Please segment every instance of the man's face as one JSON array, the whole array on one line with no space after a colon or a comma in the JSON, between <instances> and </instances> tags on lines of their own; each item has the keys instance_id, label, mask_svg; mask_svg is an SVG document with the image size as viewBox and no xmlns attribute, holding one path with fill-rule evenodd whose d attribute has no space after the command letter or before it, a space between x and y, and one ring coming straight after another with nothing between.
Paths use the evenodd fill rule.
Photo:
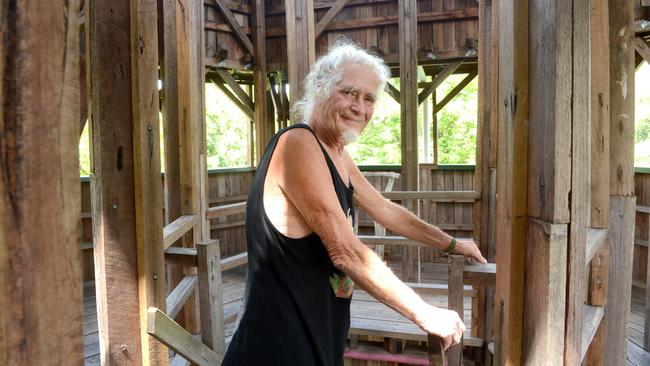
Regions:
<instances>
[{"instance_id":1,"label":"man's face","mask_svg":"<svg viewBox=\"0 0 650 366\"><path fill-rule=\"evenodd\" d=\"M352 64L344 66L342 79L335 88L326 104L327 113L339 136L343 138L342 142L346 143L353 142L367 125L373 115L377 89L378 89L380 82L379 78L373 73L368 71L361 65Z\"/></svg>"}]
</instances>

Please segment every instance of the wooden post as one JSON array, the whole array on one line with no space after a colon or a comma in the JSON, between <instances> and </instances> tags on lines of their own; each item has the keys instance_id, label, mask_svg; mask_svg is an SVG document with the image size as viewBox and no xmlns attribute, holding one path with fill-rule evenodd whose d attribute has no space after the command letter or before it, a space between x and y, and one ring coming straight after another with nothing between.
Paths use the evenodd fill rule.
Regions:
<instances>
[{"instance_id":1,"label":"wooden post","mask_svg":"<svg viewBox=\"0 0 650 366\"><path fill-rule=\"evenodd\" d=\"M221 283L221 269L219 240L209 240L211 241L197 243L197 257L199 288L200 315L202 332L201 337L203 342L217 353L223 355L225 351L225 338L223 318L223 303Z\"/></svg>"},{"instance_id":2,"label":"wooden post","mask_svg":"<svg viewBox=\"0 0 650 366\"><path fill-rule=\"evenodd\" d=\"M3 1L0 16L0 29L3 39L0 49L0 68L2 75L0 84L0 220L0 365L83 364L82 313L82 282L79 226L81 209L78 159L79 123L79 44L78 1L52 2L48 0L28 2Z\"/></svg>"},{"instance_id":3,"label":"wooden post","mask_svg":"<svg viewBox=\"0 0 650 366\"><path fill-rule=\"evenodd\" d=\"M206 224L200 211L206 205L201 203L202 191L201 178L205 173L199 169L205 164L204 97L203 37L202 24L203 4L195 0L172 1L165 0L163 4L164 24L164 80L163 119L165 123L165 188L167 200L167 214L170 222L183 215L200 215L193 230L182 239L182 246L193 247L195 241L206 235L203 229ZM195 297L191 297L179 315L185 328L192 333L199 333L199 327L196 315L198 307ZM191 269L184 271L180 265L171 270L171 286L175 286Z\"/></svg>"},{"instance_id":4,"label":"wooden post","mask_svg":"<svg viewBox=\"0 0 650 366\"><path fill-rule=\"evenodd\" d=\"M450 255L448 261L449 266L448 297L448 309L456 311L462 320L464 318L464 311L463 296L464 288L463 283L464 269L464 257L461 255ZM450 347L447 352L448 362L449 366L459 366L463 365L462 357L463 349L462 337L461 342L457 345Z\"/></svg>"},{"instance_id":5,"label":"wooden post","mask_svg":"<svg viewBox=\"0 0 650 366\"><path fill-rule=\"evenodd\" d=\"M571 140L571 180L569 241L568 245L566 324L564 358L565 365L576 365L582 363L582 343L583 313L588 285L587 268L585 264L587 238L586 234L589 224L591 197L590 188L591 178L591 135L590 102L591 98L590 77L590 0L573 0L573 82L572 86L573 94Z\"/></svg>"},{"instance_id":6,"label":"wooden post","mask_svg":"<svg viewBox=\"0 0 650 366\"><path fill-rule=\"evenodd\" d=\"M303 82L315 60L315 48L314 9L313 0L286 0L285 5L286 15L287 58L288 70L288 81L291 86L290 93L290 99L291 105L302 97L303 91ZM298 123L302 121L295 121L291 112L291 123Z\"/></svg>"},{"instance_id":7,"label":"wooden post","mask_svg":"<svg viewBox=\"0 0 650 366\"><path fill-rule=\"evenodd\" d=\"M162 92L162 110L164 127L165 165L164 191L166 200L166 211L167 225L182 215L181 205L180 166L180 126L185 126L190 118L189 63L187 34L189 26L187 3L173 0L162 0L163 25L162 30L163 35L162 70L163 85ZM184 277L182 266L177 264L170 264L168 283L168 288L174 288ZM185 325L185 312L181 311L177 317L180 324Z\"/></svg>"},{"instance_id":8,"label":"wooden post","mask_svg":"<svg viewBox=\"0 0 650 366\"><path fill-rule=\"evenodd\" d=\"M255 153L255 166L260 161L265 148L270 138L271 134L268 128L267 113L267 82L266 53L265 10L264 0L255 0L253 8L254 32L255 61L254 78L255 134L256 138Z\"/></svg>"},{"instance_id":9,"label":"wooden post","mask_svg":"<svg viewBox=\"0 0 650 366\"><path fill-rule=\"evenodd\" d=\"M399 0L399 32L401 41L399 45L400 75L400 88L401 142L402 163L401 178L402 190L418 191L418 150L417 127L418 102L417 77L417 0ZM410 281L414 280L413 262L414 252L413 248L403 248L403 275L405 280ZM417 202L411 201L405 202L408 209L417 214Z\"/></svg>"},{"instance_id":10,"label":"wooden post","mask_svg":"<svg viewBox=\"0 0 650 366\"><path fill-rule=\"evenodd\" d=\"M498 138L497 169L499 173L496 190L499 199L496 203L496 261L499 271L496 286L494 324L495 330L495 358L493 362L497 365L521 363L522 329L524 284L523 280L526 236L527 178L528 162L527 158L528 124L528 6L527 2L514 2L498 1L499 44L498 55L498 104L492 108L498 108Z\"/></svg>"},{"instance_id":11,"label":"wooden post","mask_svg":"<svg viewBox=\"0 0 650 366\"><path fill-rule=\"evenodd\" d=\"M630 312L634 224L635 210L633 155L634 141L634 46L634 2L616 0L609 2L610 90L610 198L608 239L610 244L609 271L607 302L605 313L606 319L604 365L625 363L627 346L627 329Z\"/></svg>"},{"instance_id":12,"label":"wooden post","mask_svg":"<svg viewBox=\"0 0 650 366\"><path fill-rule=\"evenodd\" d=\"M86 3L87 58L91 111L90 115L92 151L93 156L91 182L95 275L98 315L99 343L102 363L108 364L130 362L140 365L143 361L141 335L139 294L135 217L133 116L132 101L130 18L130 2L125 0L109 2L92 0Z\"/></svg>"},{"instance_id":13,"label":"wooden post","mask_svg":"<svg viewBox=\"0 0 650 366\"><path fill-rule=\"evenodd\" d=\"M534 269L526 271L523 344L521 364L526 365L562 365L564 357L564 335L567 293L566 288L568 225L564 224L552 224L538 219L529 219L527 243L533 243L528 249L526 255L526 265ZM515 360L511 364L518 364ZM584 256L582 264L584 268Z\"/></svg>"},{"instance_id":14,"label":"wooden post","mask_svg":"<svg viewBox=\"0 0 650 366\"><path fill-rule=\"evenodd\" d=\"M592 1L590 18L591 52L591 183L591 214L590 227L607 229L609 213L609 157L610 153L609 142L609 109L610 99L609 78L610 73L609 48L609 8L607 0ZM588 300L589 305L606 306L608 271L609 246L607 242L600 251L595 255L590 264ZM605 339L605 318L603 318L586 356L586 364L591 365L603 365Z\"/></svg>"},{"instance_id":15,"label":"wooden post","mask_svg":"<svg viewBox=\"0 0 650 366\"><path fill-rule=\"evenodd\" d=\"M490 162L491 150L497 146L492 143L492 136L496 136L496 131L491 131L491 112L493 107L490 102L491 95L497 91L495 81L490 75L495 59L496 48L493 47L492 40L494 36L492 19L493 5L490 1L479 1L479 46L478 53L479 95L478 99L476 165L474 181L474 190L481 193L481 199L474 204L474 239L478 241L481 251L485 257L489 258L488 244L489 240L489 233L494 230L490 226L489 218L494 216L494 212L490 210ZM478 288L477 309L472 308L472 315L477 314L477 324L472 325L472 335L485 340L487 344L489 333L485 331L491 328L491 311L489 315L487 310L492 308L492 304L488 305L488 301L493 297L493 289ZM487 260L494 263L494 257Z\"/></svg>"},{"instance_id":16,"label":"wooden post","mask_svg":"<svg viewBox=\"0 0 650 366\"><path fill-rule=\"evenodd\" d=\"M152 338L146 333L148 308L153 306L165 310L166 302L165 263L164 256L162 210L162 188L160 180L160 149L158 75L158 43L157 0L133 0L131 4L130 14L131 34L132 101L133 145L135 200L135 232L136 236L141 337L143 353L143 364L164 365L168 363L168 350L163 344Z\"/></svg>"}]
</instances>

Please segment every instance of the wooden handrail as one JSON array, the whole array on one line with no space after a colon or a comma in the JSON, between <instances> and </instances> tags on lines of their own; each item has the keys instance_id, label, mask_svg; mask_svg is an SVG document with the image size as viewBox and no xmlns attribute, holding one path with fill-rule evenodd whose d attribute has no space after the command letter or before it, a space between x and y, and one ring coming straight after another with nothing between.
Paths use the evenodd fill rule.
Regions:
<instances>
[{"instance_id":1,"label":"wooden handrail","mask_svg":"<svg viewBox=\"0 0 650 366\"><path fill-rule=\"evenodd\" d=\"M220 217L224 217L230 215L242 213L245 213L246 209L246 202L240 202L236 203L218 206L208 208L206 211L206 219L211 219Z\"/></svg>"},{"instance_id":2,"label":"wooden handrail","mask_svg":"<svg viewBox=\"0 0 650 366\"><path fill-rule=\"evenodd\" d=\"M189 230L193 228L196 222L196 215L183 215L178 218L171 223L164 227L163 232L163 237L164 244L165 250L189 231Z\"/></svg>"},{"instance_id":3,"label":"wooden handrail","mask_svg":"<svg viewBox=\"0 0 650 366\"><path fill-rule=\"evenodd\" d=\"M175 318L187 301L191 296L196 288L198 283L198 279L197 275L186 275L166 298L167 314L170 318Z\"/></svg>"},{"instance_id":4,"label":"wooden handrail","mask_svg":"<svg viewBox=\"0 0 650 366\"><path fill-rule=\"evenodd\" d=\"M586 264L588 265L591 261L596 253L601 249L607 238L607 229L587 228L586 255Z\"/></svg>"},{"instance_id":5,"label":"wooden handrail","mask_svg":"<svg viewBox=\"0 0 650 366\"><path fill-rule=\"evenodd\" d=\"M221 259L221 272L246 264L248 260L247 256L247 252L243 252L245 253L242 253L225 258Z\"/></svg>"},{"instance_id":6,"label":"wooden handrail","mask_svg":"<svg viewBox=\"0 0 650 366\"><path fill-rule=\"evenodd\" d=\"M472 203L480 198L480 192L470 191L394 191L390 192L381 192L386 199L395 200L420 199L430 200L443 203L446 202L465 202Z\"/></svg>"},{"instance_id":7,"label":"wooden handrail","mask_svg":"<svg viewBox=\"0 0 650 366\"><path fill-rule=\"evenodd\" d=\"M649 213L650 213L650 206L636 205L636 212Z\"/></svg>"},{"instance_id":8,"label":"wooden handrail","mask_svg":"<svg viewBox=\"0 0 650 366\"><path fill-rule=\"evenodd\" d=\"M200 366L220 365L223 359L221 355L217 353L200 341L160 310L154 307L148 308L147 333L155 338L179 354L187 360Z\"/></svg>"},{"instance_id":9,"label":"wooden handrail","mask_svg":"<svg viewBox=\"0 0 650 366\"><path fill-rule=\"evenodd\" d=\"M601 306L596 306L584 305L583 309L582 320L582 336L581 357L581 361L584 360L586 354L592 342L598 328L604 315L604 308Z\"/></svg>"}]
</instances>

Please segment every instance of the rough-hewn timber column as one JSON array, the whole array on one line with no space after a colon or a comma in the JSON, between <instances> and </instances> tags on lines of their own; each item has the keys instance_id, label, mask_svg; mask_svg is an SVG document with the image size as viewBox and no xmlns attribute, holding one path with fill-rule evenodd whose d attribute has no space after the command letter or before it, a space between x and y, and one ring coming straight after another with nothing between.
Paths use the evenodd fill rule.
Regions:
<instances>
[{"instance_id":1,"label":"rough-hewn timber column","mask_svg":"<svg viewBox=\"0 0 650 366\"><path fill-rule=\"evenodd\" d=\"M481 252L492 264L495 260L493 253L494 249L495 184L496 180L490 178L496 176L496 161L491 162L491 157L496 155L496 129L492 128L496 119L492 111L497 108L491 102L492 97L498 93L497 84L497 72L493 70L497 62L494 38L498 35L496 26L493 22L493 14L497 12L495 1L479 1L479 46L478 64L479 84L477 142L478 140L476 157L477 167L475 173L475 191L481 192L481 200L474 205L474 226L481 229L474 232L474 238L479 240ZM491 334L492 306L486 302L493 297L494 289L478 288L478 299L477 324L476 329L472 328L472 335L488 341L486 334Z\"/></svg>"},{"instance_id":2,"label":"rough-hewn timber column","mask_svg":"<svg viewBox=\"0 0 650 366\"><path fill-rule=\"evenodd\" d=\"M110 2L96 1L86 3L87 58L90 98L89 97L93 164L92 168L91 185L95 274L100 353L103 364L122 363L128 360L137 364L142 363L142 353L139 316L137 254L136 250L132 120L131 86L130 2L125 0ZM128 352L128 358L122 348Z\"/></svg>"},{"instance_id":3,"label":"rough-hewn timber column","mask_svg":"<svg viewBox=\"0 0 650 366\"><path fill-rule=\"evenodd\" d=\"M528 115L528 9L527 2L498 1L498 11L499 36L498 43L498 103L491 107L498 109L498 137L497 168L498 172L496 192L499 198L496 207L496 262L499 273L496 286L494 318L495 346L495 365L518 365L521 361L524 283L523 278L527 224L526 220Z\"/></svg>"},{"instance_id":4,"label":"rough-hewn timber column","mask_svg":"<svg viewBox=\"0 0 650 366\"><path fill-rule=\"evenodd\" d=\"M417 0L400 0L398 5L400 42L399 47L400 77L401 146L402 160L401 182L403 190L418 191L418 149L417 126L418 103L417 74ZM414 250L410 248L404 248L406 255L404 259L403 275L406 280L410 281L414 280L413 267ZM409 201L406 206L415 213L417 209L417 202Z\"/></svg>"},{"instance_id":5,"label":"rough-hewn timber column","mask_svg":"<svg viewBox=\"0 0 650 366\"><path fill-rule=\"evenodd\" d=\"M256 135L255 158L255 166L259 162L272 133L269 129L267 114L268 113L267 84L266 52L265 11L264 0L255 0L253 8L254 34L255 57L254 74L254 82L255 128Z\"/></svg>"},{"instance_id":6,"label":"rough-hewn timber column","mask_svg":"<svg viewBox=\"0 0 650 366\"><path fill-rule=\"evenodd\" d=\"M616 0L610 2L609 14L610 56L610 188L609 228L608 235L610 245L608 293L605 314L606 323L605 338L606 339L604 365L623 364L626 358L627 342L627 326L629 318L631 291L634 224L634 212L635 208L633 155L634 141L634 77L635 73L634 62L634 3L629 1Z\"/></svg>"},{"instance_id":7,"label":"rough-hewn timber column","mask_svg":"<svg viewBox=\"0 0 650 366\"><path fill-rule=\"evenodd\" d=\"M0 365L83 364L82 316L82 283L79 227L80 217L80 194L78 156L79 122L79 33L77 1L57 2L40 0L31 2L15 1L0 1L0 29L3 39L0 49L0 102L0 284Z\"/></svg>"},{"instance_id":8,"label":"rough-hewn timber column","mask_svg":"<svg viewBox=\"0 0 650 366\"><path fill-rule=\"evenodd\" d=\"M608 0L593 0L590 15L591 57L591 177L591 215L590 226L594 228L607 229L609 216L609 185L610 127L609 123L610 91L609 28L609 9ZM588 301L588 305L602 306L606 305L607 292L609 247L606 243L601 250L597 252L590 264ZM606 319L603 317L585 358L587 365L603 365L604 358Z\"/></svg>"},{"instance_id":9,"label":"rough-hewn timber column","mask_svg":"<svg viewBox=\"0 0 650 366\"><path fill-rule=\"evenodd\" d=\"M287 56L288 70L288 82L291 87L290 92L290 97L291 105L301 97L303 93L303 81L313 64L315 59L314 18L314 11L313 0L285 0L286 18ZM297 123L302 121L294 121L292 115L291 119L292 123Z\"/></svg>"},{"instance_id":10,"label":"rough-hewn timber column","mask_svg":"<svg viewBox=\"0 0 650 366\"><path fill-rule=\"evenodd\" d=\"M584 127L588 120L582 119L579 124L574 118L571 101L572 97L588 99L588 90L579 90L573 79L573 20L572 3L562 0L545 0L530 3L529 16L529 87L528 173L527 212L529 221L526 247L524 309L524 322L522 363L530 365L545 364L562 364L565 360L565 351L573 357L580 349L574 345L576 333L580 335L580 329L576 329L574 320L581 317L580 307L569 297L574 293L567 293L567 261L574 258L569 246L584 250L584 244L575 235L580 232L584 239L584 222L578 227L573 227L579 222L570 215L579 214L585 217L589 214L577 208L575 212L570 210L570 189L579 187L586 176L583 171L578 171L586 157L572 165L572 146L573 128ZM577 264L584 270L584 253ZM574 187L570 186L573 178L579 180ZM580 151L584 156L584 135ZM583 199L577 191L575 198ZM585 276L577 276L576 281Z\"/></svg>"}]
</instances>

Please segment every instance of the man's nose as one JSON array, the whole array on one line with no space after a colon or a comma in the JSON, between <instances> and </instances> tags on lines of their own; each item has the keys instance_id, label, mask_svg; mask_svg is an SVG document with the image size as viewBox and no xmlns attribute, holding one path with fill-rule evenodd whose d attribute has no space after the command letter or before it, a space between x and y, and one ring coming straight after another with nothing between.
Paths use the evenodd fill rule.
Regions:
<instances>
[{"instance_id":1,"label":"man's nose","mask_svg":"<svg viewBox=\"0 0 650 366\"><path fill-rule=\"evenodd\" d=\"M356 97L352 102L350 106L351 111L358 114L362 112L362 105L361 101L359 97Z\"/></svg>"}]
</instances>

